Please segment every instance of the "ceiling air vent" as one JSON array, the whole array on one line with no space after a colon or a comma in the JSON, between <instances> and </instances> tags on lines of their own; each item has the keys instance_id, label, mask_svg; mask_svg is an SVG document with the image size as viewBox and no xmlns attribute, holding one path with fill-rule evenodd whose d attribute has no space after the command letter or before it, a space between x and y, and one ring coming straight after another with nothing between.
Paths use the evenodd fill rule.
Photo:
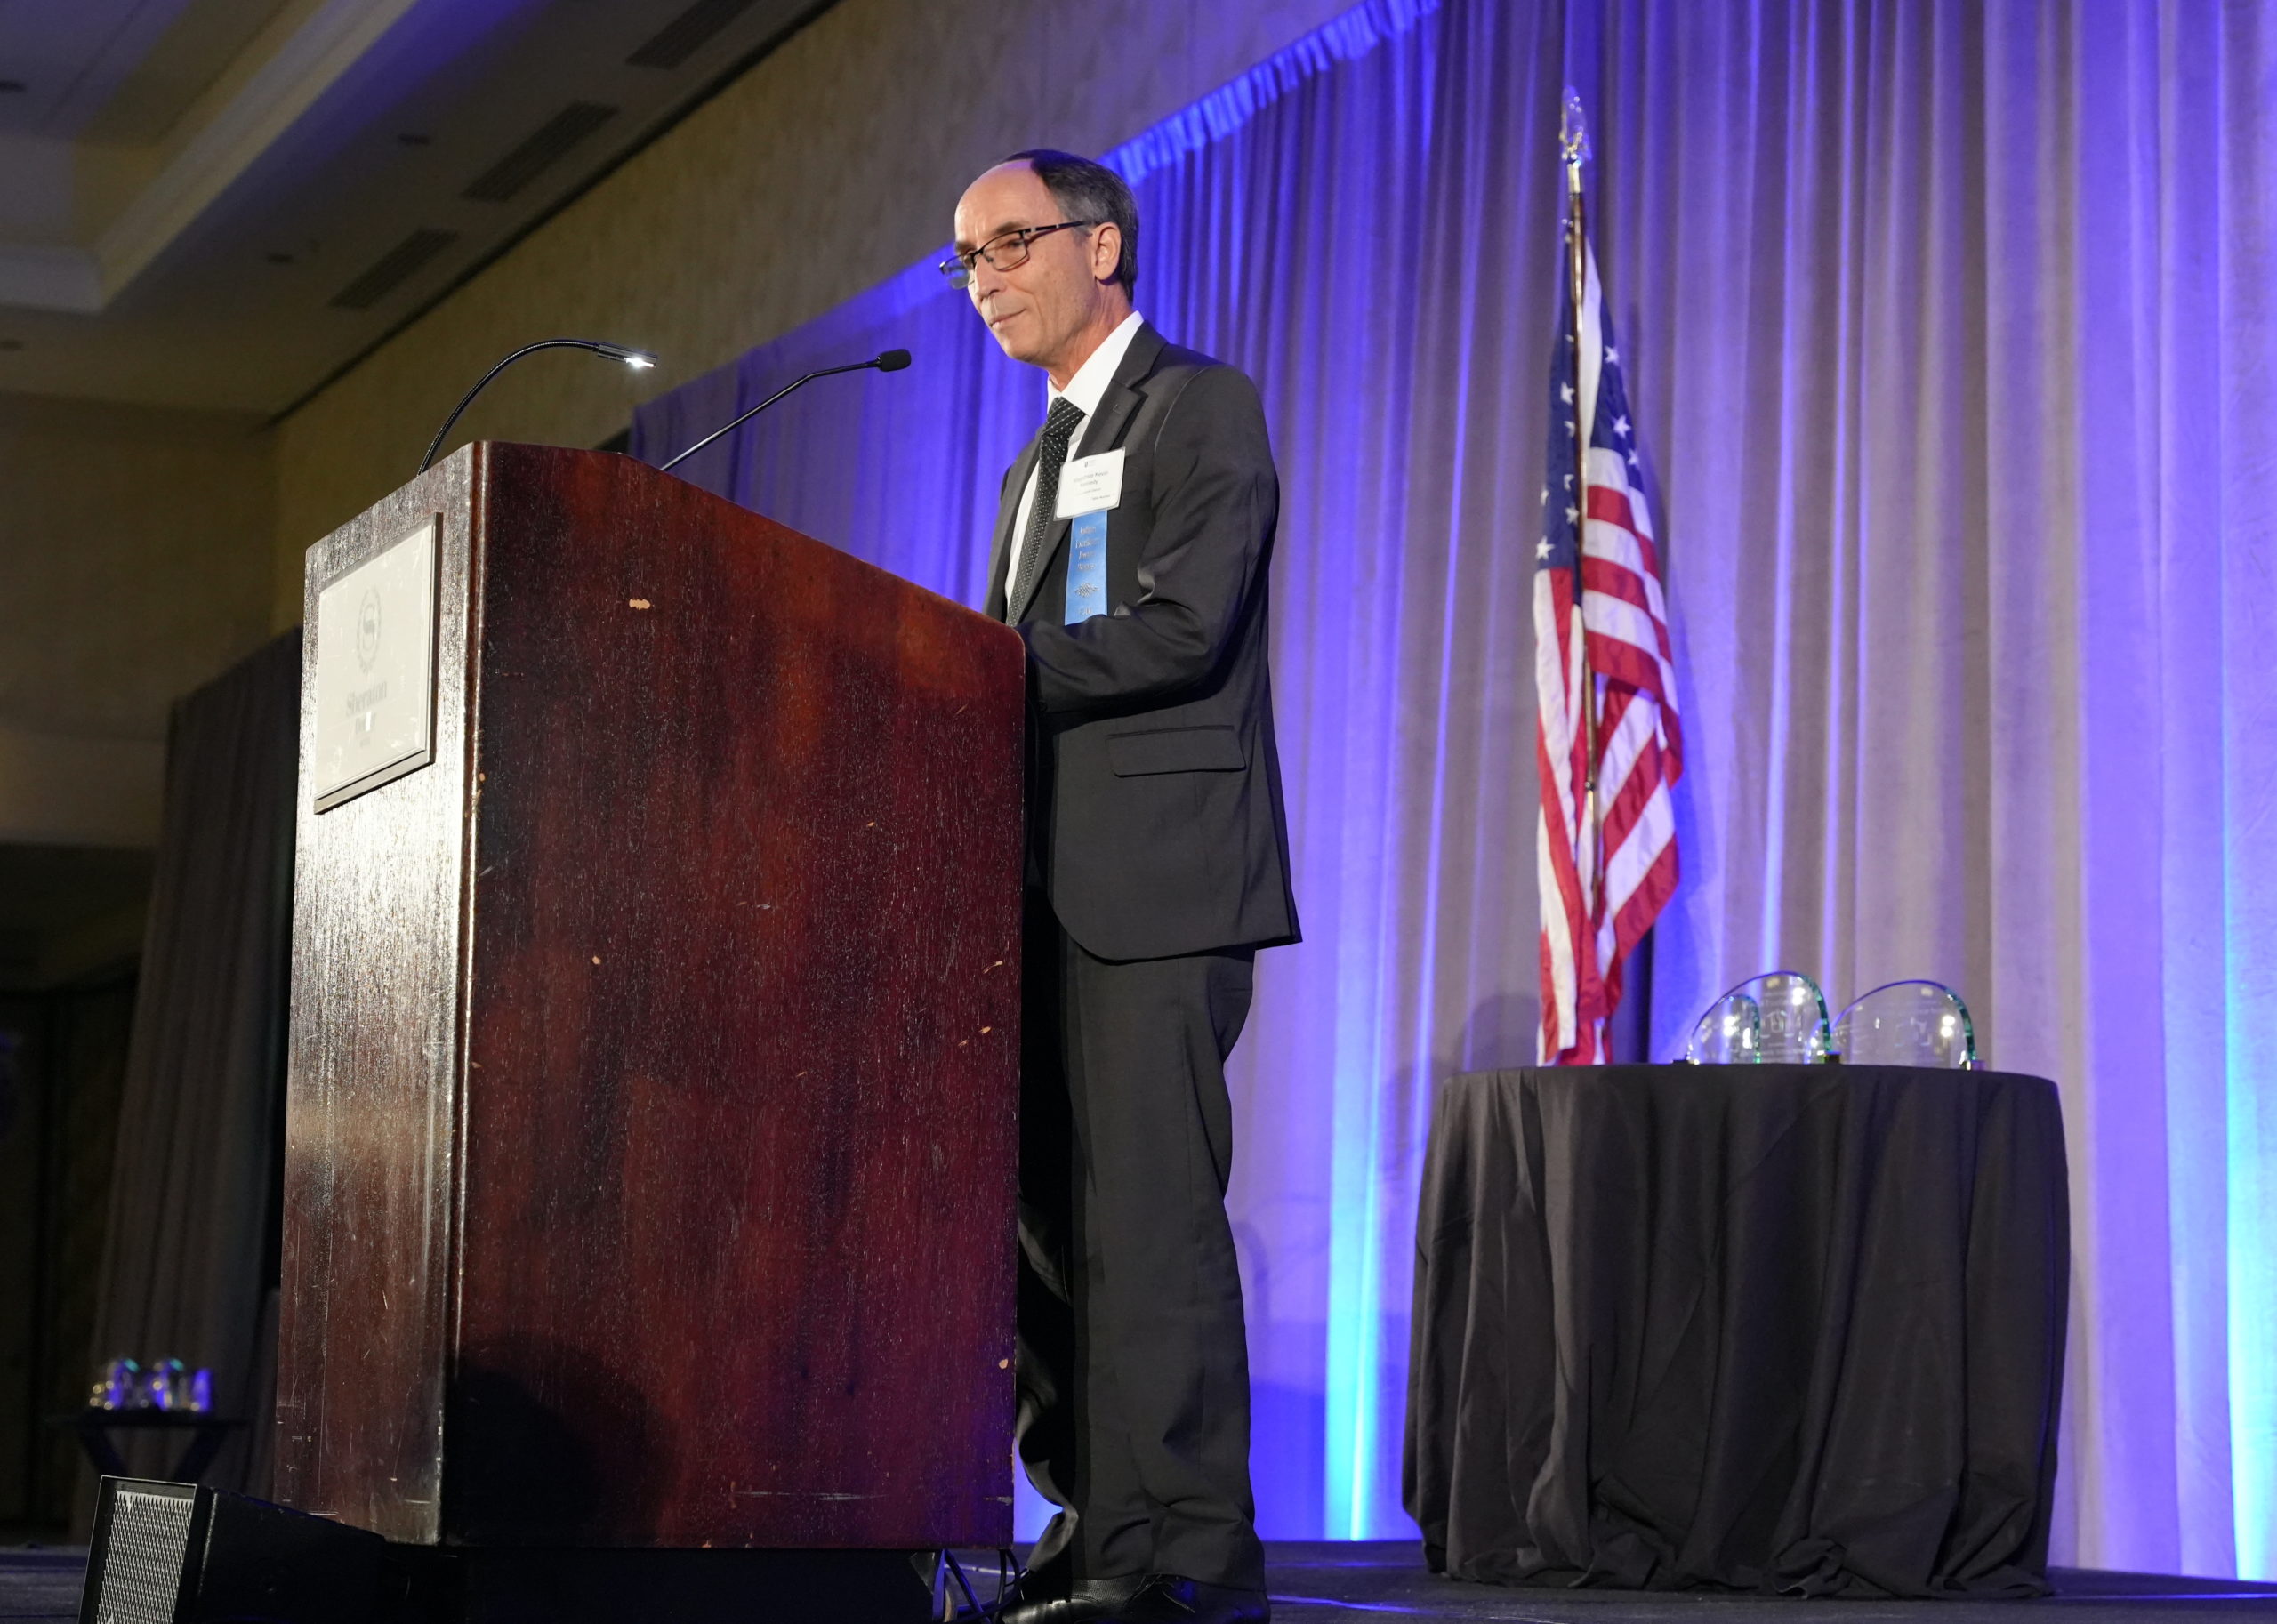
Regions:
<instances>
[{"instance_id":1,"label":"ceiling air vent","mask_svg":"<svg viewBox=\"0 0 2277 1624\"><path fill-rule=\"evenodd\" d=\"M468 199L499 203L509 199L617 114L619 109L604 104L579 101L566 106L467 186L462 196Z\"/></svg>"},{"instance_id":2,"label":"ceiling air vent","mask_svg":"<svg viewBox=\"0 0 2277 1624\"><path fill-rule=\"evenodd\" d=\"M330 302L334 307L358 310L369 309L458 239L457 232L424 228L414 232L390 250L333 297Z\"/></svg>"},{"instance_id":3,"label":"ceiling air vent","mask_svg":"<svg viewBox=\"0 0 2277 1624\"><path fill-rule=\"evenodd\" d=\"M625 59L630 65L666 69L677 68L751 6L752 0L697 0Z\"/></svg>"}]
</instances>

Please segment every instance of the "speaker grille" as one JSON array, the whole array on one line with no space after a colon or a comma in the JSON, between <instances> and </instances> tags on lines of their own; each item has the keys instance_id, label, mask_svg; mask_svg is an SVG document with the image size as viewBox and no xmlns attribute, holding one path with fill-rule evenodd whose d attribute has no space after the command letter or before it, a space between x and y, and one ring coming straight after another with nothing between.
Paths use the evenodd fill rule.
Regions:
<instances>
[{"instance_id":1,"label":"speaker grille","mask_svg":"<svg viewBox=\"0 0 2277 1624\"><path fill-rule=\"evenodd\" d=\"M333 297L330 302L336 309L367 310L458 239L456 232L424 228L414 232L390 250Z\"/></svg>"},{"instance_id":2,"label":"speaker grille","mask_svg":"<svg viewBox=\"0 0 2277 1624\"><path fill-rule=\"evenodd\" d=\"M749 7L753 0L698 0L627 57L630 65L665 69L677 68Z\"/></svg>"},{"instance_id":3,"label":"speaker grille","mask_svg":"<svg viewBox=\"0 0 2277 1624\"><path fill-rule=\"evenodd\" d=\"M106 1544L95 1624L173 1624L179 1597L195 1503L194 1498L122 1488L117 1491Z\"/></svg>"},{"instance_id":4,"label":"speaker grille","mask_svg":"<svg viewBox=\"0 0 2277 1624\"><path fill-rule=\"evenodd\" d=\"M605 104L576 100L561 109L468 185L462 195L473 201L502 202L509 199L617 114L617 108Z\"/></svg>"}]
</instances>

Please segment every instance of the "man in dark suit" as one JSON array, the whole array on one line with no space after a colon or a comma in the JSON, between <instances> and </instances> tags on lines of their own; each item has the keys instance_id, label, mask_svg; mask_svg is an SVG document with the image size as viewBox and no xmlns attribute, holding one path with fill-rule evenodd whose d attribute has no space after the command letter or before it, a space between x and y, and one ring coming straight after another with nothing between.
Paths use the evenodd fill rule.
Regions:
<instances>
[{"instance_id":1,"label":"man in dark suit","mask_svg":"<svg viewBox=\"0 0 2277 1624\"><path fill-rule=\"evenodd\" d=\"M1231 1165L1231 1113L1223 1067L1251 1004L1254 950L1298 939L1267 679L1267 578L1279 492L1257 390L1241 372L1169 343L1133 311L1137 208L1122 180L1102 166L1064 153L1034 150L987 171L956 209L956 257L945 263L1008 355L1044 370L1051 384L1045 427L1005 476L990 566L987 610L1019 629L1029 651L1031 802L1024 1000L1019 1330L1019 1451L1034 1483L1060 1508L1033 1554L1027 1600L1012 1624L1246 1624L1267 1615L1248 1467L1249 1391L1238 1267L1223 1200Z\"/></svg>"}]
</instances>

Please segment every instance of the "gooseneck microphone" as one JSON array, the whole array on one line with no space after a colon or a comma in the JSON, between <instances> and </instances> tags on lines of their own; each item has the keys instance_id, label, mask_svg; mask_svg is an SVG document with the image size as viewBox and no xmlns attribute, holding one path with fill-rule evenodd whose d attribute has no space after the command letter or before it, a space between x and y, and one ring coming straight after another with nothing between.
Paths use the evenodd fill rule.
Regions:
<instances>
[{"instance_id":1,"label":"gooseneck microphone","mask_svg":"<svg viewBox=\"0 0 2277 1624\"><path fill-rule=\"evenodd\" d=\"M519 349L495 364L464 396L439 429L418 468L422 474L432 463L448 431L477 396L498 374L518 360L538 350L554 348L572 348L588 350L618 361L639 371L654 366L656 358L646 352L604 341L563 337L537 342Z\"/></svg>"},{"instance_id":2,"label":"gooseneck microphone","mask_svg":"<svg viewBox=\"0 0 2277 1624\"><path fill-rule=\"evenodd\" d=\"M803 375L658 466L659 471L667 470L727 434L805 384L817 378L860 370L875 369L885 373L905 369L912 363L909 350L895 348L865 361L821 369Z\"/></svg>"}]
</instances>

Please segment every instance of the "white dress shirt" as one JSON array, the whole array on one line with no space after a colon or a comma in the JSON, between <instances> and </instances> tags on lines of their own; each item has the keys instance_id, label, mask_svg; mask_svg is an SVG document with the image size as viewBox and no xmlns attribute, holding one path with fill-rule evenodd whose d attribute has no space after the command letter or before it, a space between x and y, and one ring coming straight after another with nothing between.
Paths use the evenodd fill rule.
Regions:
<instances>
[{"instance_id":1,"label":"white dress shirt","mask_svg":"<svg viewBox=\"0 0 2277 1624\"><path fill-rule=\"evenodd\" d=\"M1120 323L1075 372L1065 390L1047 387L1047 407L1063 398L1085 415L1077 426L1076 443L1089 425L1106 389L1144 320L1136 310ZM1021 558L1029 527L1037 484L1037 470L1032 469L1017 510L1003 583L1008 605L1018 579Z\"/></svg>"}]
</instances>

